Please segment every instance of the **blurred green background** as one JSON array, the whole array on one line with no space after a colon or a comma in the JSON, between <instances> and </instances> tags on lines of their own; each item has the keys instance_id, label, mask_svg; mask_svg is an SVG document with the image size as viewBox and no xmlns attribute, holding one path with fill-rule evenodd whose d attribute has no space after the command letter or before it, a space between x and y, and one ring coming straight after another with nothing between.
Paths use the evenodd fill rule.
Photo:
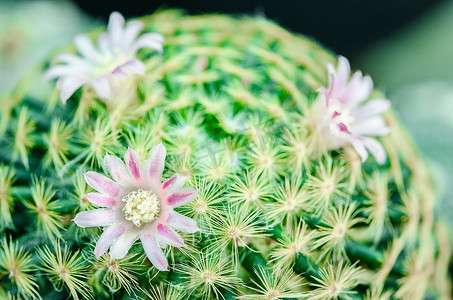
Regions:
<instances>
[{"instance_id":1,"label":"blurred green background","mask_svg":"<svg viewBox=\"0 0 453 300\"><path fill-rule=\"evenodd\" d=\"M159 7L181 7L192 13L213 12L242 13L265 15L292 30L309 35L334 51L350 58L353 67L371 75L377 88L383 91L393 102L394 107L431 165L438 182L441 200L438 206L439 215L448 218L453 228L453 111L453 1L406 0L380 1L355 0L333 1L240 1L232 0L228 2L204 1L154 1L145 5L142 0L116 1L87 1L83 0L39 1L0 0L0 95L9 92L21 76L35 64L47 56L51 50L69 43L75 34L84 32L105 22L111 10L118 10L128 17L152 12Z\"/></svg>"}]
</instances>

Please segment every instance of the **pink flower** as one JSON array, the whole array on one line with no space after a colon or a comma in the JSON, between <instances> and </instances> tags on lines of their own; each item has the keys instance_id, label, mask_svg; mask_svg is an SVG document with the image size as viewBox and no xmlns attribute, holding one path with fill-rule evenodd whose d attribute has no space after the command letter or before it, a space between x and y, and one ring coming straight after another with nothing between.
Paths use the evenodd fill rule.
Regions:
<instances>
[{"instance_id":1,"label":"pink flower","mask_svg":"<svg viewBox=\"0 0 453 300\"><path fill-rule=\"evenodd\" d=\"M166 148L160 143L151 150L149 160L141 162L136 152L129 148L125 154L124 161L112 155L106 155L104 159L105 166L112 178L93 172L85 173L85 181L99 193L90 193L85 196L91 203L102 208L83 212L76 215L74 222L81 227L92 227L103 226L104 230L97 243L94 251L96 256L100 256L110 248L110 256L114 259L119 259L125 256L134 242L140 238L146 255L156 268L162 271L168 270L168 262L162 250L167 244L176 247L185 246L182 238L174 229L189 233L193 233L199 230L195 221L174 211L173 209L190 202L196 198L198 191L190 187L183 187L186 178L176 174L162 183L162 175L165 162Z\"/></svg>"},{"instance_id":2,"label":"pink flower","mask_svg":"<svg viewBox=\"0 0 453 300\"><path fill-rule=\"evenodd\" d=\"M79 35L75 37L74 44L81 56L67 53L58 55L53 61L57 63L62 63L53 66L48 69L45 75L46 80L58 78L57 85L60 90L60 99L64 104L75 91L83 85L91 86L100 98L107 99L111 99L118 90L117 86L121 79L126 79L134 75L144 75L145 71L145 67L142 61L136 59L136 53L141 48L150 48L162 52L162 46L163 38L160 34L154 33L148 33L138 36L143 28L143 23L136 21L131 21L126 24L122 15L117 12L113 12L110 17L107 31L99 35L97 43L98 50L93 44L90 38L86 35Z\"/></svg>"},{"instance_id":3,"label":"pink flower","mask_svg":"<svg viewBox=\"0 0 453 300\"><path fill-rule=\"evenodd\" d=\"M350 66L348 60L340 55L336 71L332 65L328 63L329 79L329 85L328 89L322 87L317 91L321 92L321 96L315 104L320 111L319 128L328 149L334 149L342 147L348 144L352 144L361 158L363 163L368 157L368 151L372 152L378 163L383 164L386 159L386 153L382 145L375 139L369 136L381 136L386 135L389 131L381 114L390 108L391 104L389 100L383 99L375 99L367 101L373 88L373 84L372 79L368 76L363 76L360 71L355 72L350 79Z\"/></svg>"}]
</instances>

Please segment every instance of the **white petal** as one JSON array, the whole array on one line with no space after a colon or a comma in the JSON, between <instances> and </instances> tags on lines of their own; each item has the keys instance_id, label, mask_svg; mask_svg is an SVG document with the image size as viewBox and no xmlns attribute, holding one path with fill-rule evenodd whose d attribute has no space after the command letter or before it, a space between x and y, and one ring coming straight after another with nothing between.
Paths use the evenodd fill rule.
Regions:
<instances>
[{"instance_id":1,"label":"white petal","mask_svg":"<svg viewBox=\"0 0 453 300\"><path fill-rule=\"evenodd\" d=\"M130 179L128 171L125 165L121 159L113 155L106 154L104 158L104 164L111 177L119 184L123 185L129 183Z\"/></svg>"},{"instance_id":2,"label":"white petal","mask_svg":"<svg viewBox=\"0 0 453 300\"><path fill-rule=\"evenodd\" d=\"M119 47L121 46L121 42L123 37L123 33L124 29L123 29L125 21L123 16L118 12L112 12L110 15L107 31L109 36L110 42L110 44L112 48Z\"/></svg>"},{"instance_id":3,"label":"white petal","mask_svg":"<svg viewBox=\"0 0 453 300\"><path fill-rule=\"evenodd\" d=\"M139 231L134 229L125 232L114 242L110 249L110 254L111 258L116 259L121 259L125 257L135 241L138 239L139 235Z\"/></svg>"},{"instance_id":4,"label":"white petal","mask_svg":"<svg viewBox=\"0 0 453 300\"><path fill-rule=\"evenodd\" d=\"M387 127L383 118L379 116L375 116L358 122L353 124L350 129L350 131L354 134L352 135L360 136L373 135L382 136L388 134L389 130L389 128Z\"/></svg>"},{"instance_id":5,"label":"white petal","mask_svg":"<svg viewBox=\"0 0 453 300\"><path fill-rule=\"evenodd\" d=\"M67 103L66 102L74 93L77 90L83 85L86 83L86 79L77 77L66 77L68 78L64 78L61 82L60 91L60 99L63 104Z\"/></svg>"},{"instance_id":6,"label":"white petal","mask_svg":"<svg viewBox=\"0 0 453 300\"><path fill-rule=\"evenodd\" d=\"M150 152L150 155L148 163L148 175L153 182L156 182L161 183L162 179L162 175L165 164L166 153L166 149L164 145L161 143L152 148Z\"/></svg>"},{"instance_id":7,"label":"white petal","mask_svg":"<svg viewBox=\"0 0 453 300\"><path fill-rule=\"evenodd\" d=\"M139 34L143 28L143 24L142 22L133 20L128 22L124 30L124 35L122 43L125 51L129 51Z\"/></svg>"},{"instance_id":8,"label":"white petal","mask_svg":"<svg viewBox=\"0 0 453 300\"><path fill-rule=\"evenodd\" d=\"M95 62L96 61L99 54L92 41L86 34L79 34L81 35L77 35L74 39L74 42L75 46L80 54L87 59L93 62Z\"/></svg>"},{"instance_id":9,"label":"white petal","mask_svg":"<svg viewBox=\"0 0 453 300\"><path fill-rule=\"evenodd\" d=\"M364 162L366 161L368 157L368 153L365 147L362 139L352 139L351 142L353 146L361 158L361 161Z\"/></svg>"},{"instance_id":10,"label":"white petal","mask_svg":"<svg viewBox=\"0 0 453 300\"><path fill-rule=\"evenodd\" d=\"M92 84L94 89L99 97L107 99L110 99L111 94L111 90L109 81L107 77L106 76L102 76L95 79Z\"/></svg>"},{"instance_id":11,"label":"white petal","mask_svg":"<svg viewBox=\"0 0 453 300\"><path fill-rule=\"evenodd\" d=\"M173 192L165 198L166 204L167 204L173 207L178 207L188 203L192 201L197 197L198 193L198 191L191 187L187 187L180 189Z\"/></svg>"},{"instance_id":12,"label":"white petal","mask_svg":"<svg viewBox=\"0 0 453 300\"><path fill-rule=\"evenodd\" d=\"M110 246L115 239L120 235L124 233L127 229L127 227L123 224L116 224L106 228L105 228L96 245L94 252L97 258L98 258L107 251Z\"/></svg>"},{"instance_id":13,"label":"white petal","mask_svg":"<svg viewBox=\"0 0 453 300\"><path fill-rule=\"evenodd\" d=\"M148 33L141 36L140 36L132 46L132 50L131 48L132 53L130 54L135 54L136 51L142 48L149 48L162 52L163 49L162 44L163 39L162 35L155 33Z\"/></svg>"},{"instance_id":14,"label":"white petal","mask_svg":"<svg viewBox=\"0 0 453 300\"><path fill-rule=\"evenodd\" d=\"M130 148L129 147L124 156L124 160L129 171L129 173L136 181L140 181L142 177L141 162L138 153L134 150Z\"/></svg>"},{"instance_id":15,"label":"white petal","mask_svg":"<svg viewBox=\"0 0 453 300\"><path fill-rule=\"evenodd\" d=\"M386 152L381 143L374 139L370 138L365 138L364 140L364 144L367 149L372 153L376 160L379 164L383 164L386 160Z\"/></svg>"},{"instance_id":16,"label":"white petal","mask_svg":"<svg viewBox=\"0 0 453 300\"><path fill-rule=\"evenodd\" d=\"M99 208L101 209L96 209L88 211L80 212L75 216L74 221L79 227L89 227L108 226L114 224L117 219L115 211L111 209L105 208Z\"/></svg>"},{"instance_id":17,"label":"white petal","mask_svg":"<svg viewBox=\"0 0 453 300\"><path fill-rule=\"evenodd\" d=\"M168 263L166 258L162 250L157 243L154 236L152 234L148 234L141 237L141 241L145 252L148 258L151 262L158 270L163 271L168 271Z\"/></svg>"},{"instance_id":18,"label":"white petal","mask_svg":"<svg viewBox=\"0 0 453 300\"><path fill-rule=\"evenodd\" d=\"M114 198L118 196L120 194L121 190L116 184L115 182L103 175L95 172L89 171L84 176L87 183L90 186L94 189L103 194L106 195L110 196Z\"/></svg>"},{"instance_id":19,"label":"white petal","mask_svg":"<svg viewBox=\"0 0 453 300\"><path fill-rule=\"evenodd\" d=\"M175 174L175 175L168 179L163 183L161 188L163 192L169 193L178 189L182 188L185 182L186 178L185 176L182 176L178 174Z\"/></svg>"},{"instance_id":20,"label":"white petal","mask_svg":"<svg viewBox=\"0 0 453 300\"><path fill-rule=\"evenodd\" d=\"M354 114L355 120L359 120L382 113L386 111L391 107L391 103L389 100L383 99L375 99L366 103L354 112Z\"/></svg>"},{"instance_id":21,"label":"white petal","mask_svg":"<svg viewBox=\"0 0 453 300\"><path fill-rule=\"evenodd\" d=\"M160 238L167 244L176 247L182 247L184 246L184 242L181 236L171 228L170 227L163 224L158 224L156 228Z\"/></svg>"}]
</instances>

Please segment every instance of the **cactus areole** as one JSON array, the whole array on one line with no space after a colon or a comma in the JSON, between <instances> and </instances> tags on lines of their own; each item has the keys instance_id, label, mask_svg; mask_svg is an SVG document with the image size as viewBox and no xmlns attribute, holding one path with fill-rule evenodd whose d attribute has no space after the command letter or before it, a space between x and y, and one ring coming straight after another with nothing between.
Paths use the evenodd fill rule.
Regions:
<instances>
[{"instance_id":1,"label":"cactus areole","mask_svg":"<svg viewBox=\"0 0 453 300\"><path fill-rule=\"evenodd\" d=\"M291 33L263 17L216 15L189 16L177 10L165 10L128 22L117 12L112 13L107 28L75 37L73 46L58 50L25 77L1 103L0 146L0 298L93 299L133 297L159 299L446 299L450 297L449 261L451 253L447 230L434 214L436 197L431 174L391 109L391 102L373 88L372 78L352 69L346 58L332 54L308 38Z\"/></svg>"}]
</instances>

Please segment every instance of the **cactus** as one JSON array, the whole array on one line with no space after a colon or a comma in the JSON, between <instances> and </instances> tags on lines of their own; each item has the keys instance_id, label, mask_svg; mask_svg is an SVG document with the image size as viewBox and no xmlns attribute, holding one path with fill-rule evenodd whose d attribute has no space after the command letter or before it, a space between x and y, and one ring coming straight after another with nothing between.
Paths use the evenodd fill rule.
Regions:
<instances>
[{"instance_id":1,"label":"cactus","mask_svg":"<svg viewBox=\"0 0 453 300\"><path fill-rule=\"evenodd\" d=\"M436 195L431 175L415 147L380 93L372 89L371 79L356 72L351 79L348 60L336 57L309 39L290 33L264 18L215 15L188 16L179 11L167 10L126 23L118 13L112 14L107 35L101 29L75 39L76 48L61 49L57 53L80 52L86 61L70 56L53 56L32 71L1 101L0 204L1 217L0 298L72 298L229 299L450 299L448 266L451 252L448 231L433 213ZM112 55L101 69L87 65L91 40L98 37L100 49L119 44L127 57ZM134 43L117 44L134 30ZM43 77L60 79L56 87L53 79L43 89ZM350 103L371 98L362 106Z\"/></svg>"}]
</instances>

